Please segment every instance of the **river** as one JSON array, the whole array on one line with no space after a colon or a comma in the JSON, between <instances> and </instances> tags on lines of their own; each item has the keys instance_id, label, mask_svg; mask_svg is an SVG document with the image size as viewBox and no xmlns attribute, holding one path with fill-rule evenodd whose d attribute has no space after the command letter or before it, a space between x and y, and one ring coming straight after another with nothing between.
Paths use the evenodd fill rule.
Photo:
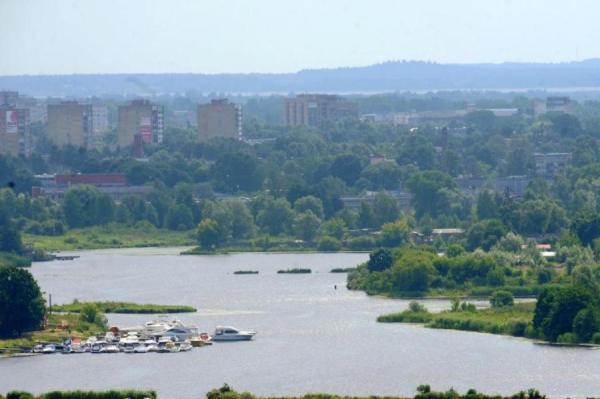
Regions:
<instances>
[{"instance_id":1,"label":"river","mask_svg":"<svg viewBox=\"0 0 600 399\"><path fill-rule=\"evenodd\" d=\"M224 324L258 331L256 339L250 342L223 343L178 354L49 355L0 359L0 393L15 389L41 392L72 389L149 388L156 389L161 399L201 399L207 391L227 383L237 390L245 390L262 395L291 395L320 392L354 395L413 395L417 386L426 383L436 390L475 388L484 392L508 394L533 387L552 397L585 397L600 394L600 351L581 348L563 348L538 345L522 339L469 332L427 329L420 326L376 323L378 314L406 309L409 301L378 298L345 289L345 274L329 274L330 268L354 266L368 259L366 254L269 254L249 253L218 256L178 256L179 249L146 248L79 252L80 259L33 264L31 270L44 292L51 293L54 303L91 300L115 300L147 303L192 305L199 309L198 313L177 316L186 323L198 325L201 330L212 331L215 325ZM147 315L110 315L109 322L121 326L136 325L152 317ZM308 275L276 274L277 269L307 267L314 271ZM428 300L423 302L431 311L448 307L448 301ZM260 271L259 275L233 275L239 269Z\"/></svg>"}]
</instances>

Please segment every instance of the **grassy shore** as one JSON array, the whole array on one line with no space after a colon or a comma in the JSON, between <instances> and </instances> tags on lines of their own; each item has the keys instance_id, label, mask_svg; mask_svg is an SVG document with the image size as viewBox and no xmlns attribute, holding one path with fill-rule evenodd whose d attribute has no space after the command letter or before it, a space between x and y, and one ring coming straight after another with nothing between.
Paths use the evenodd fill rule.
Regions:
<instances>
[{"instance_id":1,"label":"grassy shore","mask_svg":"<svg viewBox=\"0 0 600 399\"><path fill-rule=\"evenodd\" d=\"M509 307L495 308L467 311L445 311L438 313L432 313L425 310L414 311L408 310L398 313L383 315L378 317L377 321L391 323L395 322L404 323L422 323L427 327L433 328L463 330L515 336L526 336L528 328L532 321L535 307L535 303L527 302L529 303L520 303Z\"/></svg>"},{"instance_id":2,"label":"grassy shore","mask_svg":"<svg viewBox=\"0 0 600 399\"><path fill-rule=\"evenodd\" d=\"M86 249L95 249L162 246L188 246L196 243L192 232L184 232L159 229L146 225L142 226L130 226L115 224L110 225L70 230L63 235L57 236L47 236L24 234L23 239L24 243L33 245L37 250L52 251L62 251Z\"/></svg>"},{"instance_id":3,"label":"grassy shore","mask_svg":"<svg viewBox=\"0 0 600 399\"><path fill-rule=\"evenodd\" d=\"M61 342L70 337L79 338L86 338L90 336L104 332L102 328L95 324L86 322L81 320L79 314L69 314L49 314L47 326L44 330L25 333L19 338L0 340L0 353L9 354L22 352L23 349L31 349L37 342L52 342L56 343Z\"/></svg>"},{"instance_id":4,"label":"grassy shore","mask_svg":"<svg viewBox=\"0 0 600 399\"><path fill-rule=\"evenodd\" d=\"M136 303L108 301L102 302L80 302L76 301L70 304L56 305L52 305L52 311L59 312L68 312L77 313L81 312L82 308L87 305L93 305L100 311L104 313L140 314L173 313L188 313L197 312L196 308L190 306L176 305L137 304Z\"/></svg>"}]
</instances>

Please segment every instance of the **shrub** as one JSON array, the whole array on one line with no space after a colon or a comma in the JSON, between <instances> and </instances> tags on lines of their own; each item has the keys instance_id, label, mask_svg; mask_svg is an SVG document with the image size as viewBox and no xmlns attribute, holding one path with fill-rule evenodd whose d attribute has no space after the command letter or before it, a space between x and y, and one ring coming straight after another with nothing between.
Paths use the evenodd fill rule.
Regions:
<instances>
[{"instance_id":1,"label":"shrub","mask_svg":"<svg viewBox=\"0 0 600 399\"><path fill-rule=\"evenodd\" d=\"M341 249L341 245L340 241L333 237L328 236L324 236L319 240L317 248L320 251L338 251Z\"/></svg>"},{"instance_id":2,"label":"shrub","mask_svg":"<svg viewBox=\"0 0 600 399\"><path fill-rule=\"evenodd\" d=\"M576 335L573 333L564 333L560 335L559 335L557 339L557 342L560 343L570 344L575 343L577 342Z\"/></svg>"},{"instance_id":3,"label":"shrub","mask_svg":"<svg viewBox=\"0 0 600 399\"><path fill-rule=\"evenodd\" d=\"M428 311L424 305L416 301L411 301L409 304L409 309L410 311L415 313L420 312L426 312Z\"/></svg>"},{"instance_id":4,"label":"shrub","mask_svg":"<svg viewBox=\"0 0 600 399\"><path fill-rule=\"evenodd\" d=\"M514 298L512 293L508 291L495 291L490 298L490 303L493 308L513 306L514 302Z\"/></svg>"}]
</instances>

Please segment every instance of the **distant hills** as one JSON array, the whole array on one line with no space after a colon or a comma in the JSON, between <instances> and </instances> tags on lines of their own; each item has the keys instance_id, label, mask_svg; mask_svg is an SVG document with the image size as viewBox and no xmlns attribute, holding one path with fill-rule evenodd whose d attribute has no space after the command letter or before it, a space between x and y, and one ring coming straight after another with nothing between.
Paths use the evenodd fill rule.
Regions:
<instances>
[{"instance_id":1,"label":"distant hills","mask_svg":"<svg viewBox=\"0 0 600 399\"><path fill-rule=\"evenodd\" d=\"M600 59L593 59L578 62L558 63L449 64L444 64L414 61L394 61L362 67L302 70L296 73L275 74L265 73L233 74L117 74L0 76L0 89L17 90L25 94L36 96L77 97L112 95L157 95L192 91L202 93L262 93L320 92L359 93L399 91L486 89L539 89L562 88L600 88Z\"/></svg>"}]
</instances>

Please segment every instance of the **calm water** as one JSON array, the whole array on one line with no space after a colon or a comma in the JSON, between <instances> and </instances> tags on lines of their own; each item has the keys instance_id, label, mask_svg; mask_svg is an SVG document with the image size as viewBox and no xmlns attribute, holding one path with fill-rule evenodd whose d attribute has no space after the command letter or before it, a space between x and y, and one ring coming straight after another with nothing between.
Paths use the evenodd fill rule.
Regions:
<instances>
[{"instance_id":1,"label":"calm water","mask_svg":"<svg viewBox=\"0 0 600 399\"><path fill-rule=\"evenodd\" d=\"M240 254L224 256L178 256L176 249L137 249L83 252L76 261L35 264L31 269L44 291L51 293L56 303L84 300L118 300L151 303L196 305L200 313L180 316L182 320L210 331L219 323L259 331L253 342L223 343L178 354L51 355L22 358L0 359L0 393L15 389L40 392L59 389L155 388L161 398L202 398L207 390L228 383L238 390L245 390L264 395L290 395L316 391L357 395L412 395L419 384L428 383L438 390L453 388L463 391L471 387L491 393L511 393L534 386L552 397L582 397L600 394L600 350L544 347L519 339L484 334L426 329L418 326L375 323L377 314L406 309L407 301L374 298L344 289L345 275L328 273L332 267L352 267L368 258L366 254ZM110 323L122 326L137 325L152 316L110 316ZM276 275L277 269L310 266L312 275ZM447 301L425 301L429 309L442 309L448 306ZM238 269L260 269L260 275L232 275Z\"/></svg>"}]
</instances>

